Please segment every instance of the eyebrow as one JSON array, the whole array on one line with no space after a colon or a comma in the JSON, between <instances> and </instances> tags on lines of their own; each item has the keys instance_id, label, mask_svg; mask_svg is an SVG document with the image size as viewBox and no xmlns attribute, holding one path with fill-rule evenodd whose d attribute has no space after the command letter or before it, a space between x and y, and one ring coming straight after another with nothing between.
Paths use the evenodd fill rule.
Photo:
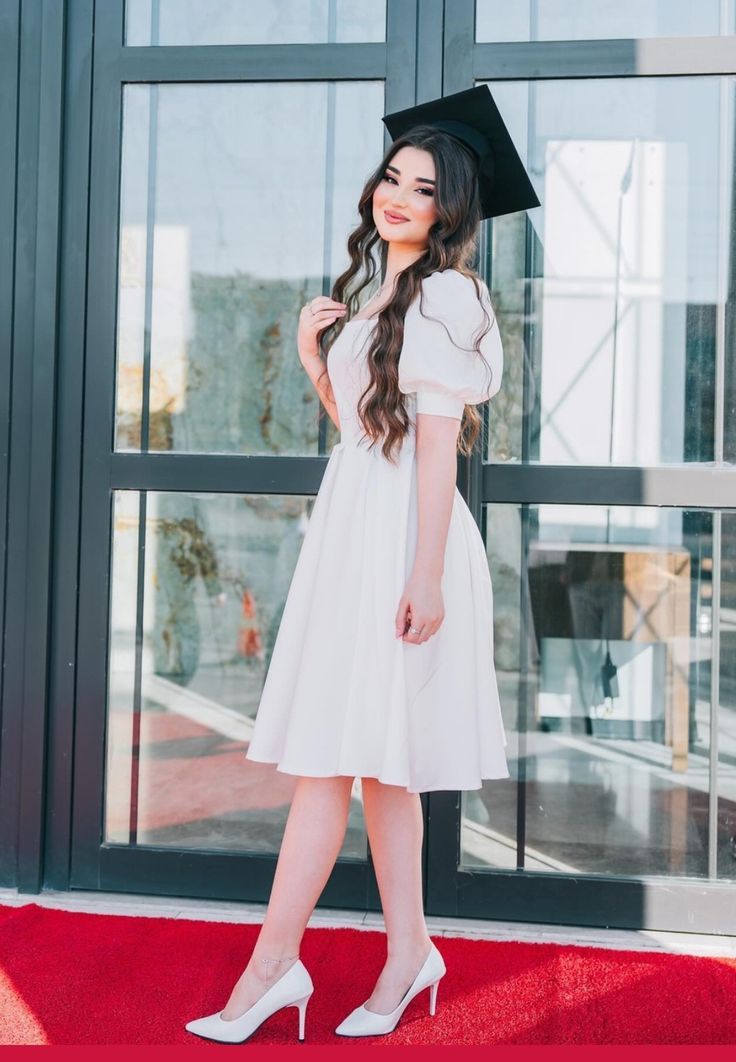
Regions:
<instances>
[{"instance_id":1,"label":"eyebrow","mask_svg":"<svg viewBox=\"0 0 736 1062\"><path fill-rule=\"evenodd\" d=\"M432 180L420 177L414 178L417 182L429 184L434 186L436 182ZM397 168L389 164L386 169L393 171L395 173L400 175L400 170Z\"/></svg>"}]
</instances>

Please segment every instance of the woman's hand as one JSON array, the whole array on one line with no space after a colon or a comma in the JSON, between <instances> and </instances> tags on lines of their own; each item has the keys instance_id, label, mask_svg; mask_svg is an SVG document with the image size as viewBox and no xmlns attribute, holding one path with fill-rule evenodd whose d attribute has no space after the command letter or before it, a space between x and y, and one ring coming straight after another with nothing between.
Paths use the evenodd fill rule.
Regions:
<instances>
[{"instance_id":1,"label":"woman's hand","mask_svg":"<svg viewBox=\"0 0 736 1062\"><path fill-rule=\"evenodd\" d=\"M333 300L326 296L317 296L301 309L298 328L297 343L300 359L311 358L319 355L319 334L336 320L347 312L346 304Z\"/></svg>"},{"instance_id":2,"label":"woman's hand","mask_svg":"<svg viewBox=\"0 0 736 1062\"><path fill-rule=\"evenodd\" d=\"M440 628L445 615L440 578L415 576L413 575L407 583L399 603L395 619L395 636L413 644L420 644L428 640ZM418 630L419 634L409 631L410 626Z\"/></svg>"}]
</instances>

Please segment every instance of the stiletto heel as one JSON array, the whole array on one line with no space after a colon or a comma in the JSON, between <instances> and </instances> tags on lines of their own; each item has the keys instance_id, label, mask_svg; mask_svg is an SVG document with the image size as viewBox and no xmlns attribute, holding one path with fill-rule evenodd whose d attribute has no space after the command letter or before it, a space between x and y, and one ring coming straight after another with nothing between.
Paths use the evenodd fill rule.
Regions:
<instances>
[{"instance_id":1,"label":"stiletto heel","mask_svg":"<svg viewBox=\"0 0 736 1062\"><path fill-rule=\"evenodd\" d=\"M430 986L430 1014L434 1016L436 1007L436 998L439 982L446 972L445 964L441 955L432 941L431 949L424 963L412 984L394 1011L388 1014L381 1014L368 1010L364 1004L354 1009L335 1030L336 1034L353 1036L370 1035L393 1032L409 1002L423 989Z\"/></svg>"},{"instance_id":2,"label":"stiletto heel","mask_svg":"<svg viewBox=\"0 0 736 1062\"><path fill-rule=\"evenodd\" d=\"M439 979L430 986L430 1000L429 1011L430 1015L434 1016L436 1011L436 1000L439 983Z\"/></svg>"},{"instance_id":3,"label":"stiletto heel","mask_svg":"<svg viewBox=\"0 0 736 1062\"><path fill-rule=\"evenodd\" d=\"M312 993L310 993L299 1000L297 1000L294 1005L298 1007L299 1013L299 1040L302 1041L305 1039L305 1031L306 1013L307 1005Z\"/></svg>"},{"instance_id":4,"label":"stiletto heel","mask_svg":"<svg viewBox=\"0 0 736 1062\"><path fill-rule=\"evenodd\" d=\"M229 1020L222 1019L222 1011L189 1022L185 1025L186 1030L207 1039L231 1043L243 1042L269 1017L280 1009L295 1006L299 1008L299 1041L305 1038L306 1007L314 989L310 975L301 961L297 960L242 1016Z\"/></svg>"}]
</instances>

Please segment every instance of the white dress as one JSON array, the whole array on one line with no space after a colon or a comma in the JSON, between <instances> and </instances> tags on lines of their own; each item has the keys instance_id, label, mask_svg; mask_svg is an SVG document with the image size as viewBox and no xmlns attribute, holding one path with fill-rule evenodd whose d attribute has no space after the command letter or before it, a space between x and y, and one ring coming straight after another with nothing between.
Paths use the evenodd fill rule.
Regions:
<instances>
[{"instance_id":1,"label":"white dress","mask_svg":"<svg viewBox=\"0 0 736 1062\"><path fill-rule=\"evenodd\" d=\"M476 523L456 487L449 527L441 586L445 615L439 631L418 646L394 636L395 614L414 560L417 532L417 492L414 430L417 412L462 418L464 405L482 402L499 390L503 368L503 350L487 287L479 282L491 327L481 344L482 358L471 350L477 329L486 323L472 280L455 270L445 270L423 280L425 313L440 320L429 322L420 315L418 296L406 313L398 380L412 424L395 466L382 455L379 441L370 452L357 415L357 403L369 381L366 352L374 319L348 321L328 353L328 370L339 413L341 437L331 452L311 513L285 604L246 757L254 761L275 763L280 771L296 775L372 777L412 792L479 789L483 780L509 777L504 730L493 658L493 596L485 548Z\"/></svg>"}]
</instances>

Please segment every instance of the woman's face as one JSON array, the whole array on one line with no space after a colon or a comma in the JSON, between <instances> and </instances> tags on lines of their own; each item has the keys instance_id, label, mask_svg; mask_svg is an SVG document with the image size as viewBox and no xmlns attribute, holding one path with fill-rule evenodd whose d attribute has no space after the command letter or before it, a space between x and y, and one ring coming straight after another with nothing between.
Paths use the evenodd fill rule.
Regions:
<instances>
[{"instance_id":1,"label":"woman's face","mask_svg":"<svg viewBox=\"0 0 736 1062\"><path fill-rule=\"evenodd\" d=\"M435 207L435 166L431 153L406 144L393 156L373 194L373 218L380 235L385 241L427 247L429 230L437 219L437 211ZM392 221L390 215L394 215L404 219Z\"/></svg>"}]
</instances>

